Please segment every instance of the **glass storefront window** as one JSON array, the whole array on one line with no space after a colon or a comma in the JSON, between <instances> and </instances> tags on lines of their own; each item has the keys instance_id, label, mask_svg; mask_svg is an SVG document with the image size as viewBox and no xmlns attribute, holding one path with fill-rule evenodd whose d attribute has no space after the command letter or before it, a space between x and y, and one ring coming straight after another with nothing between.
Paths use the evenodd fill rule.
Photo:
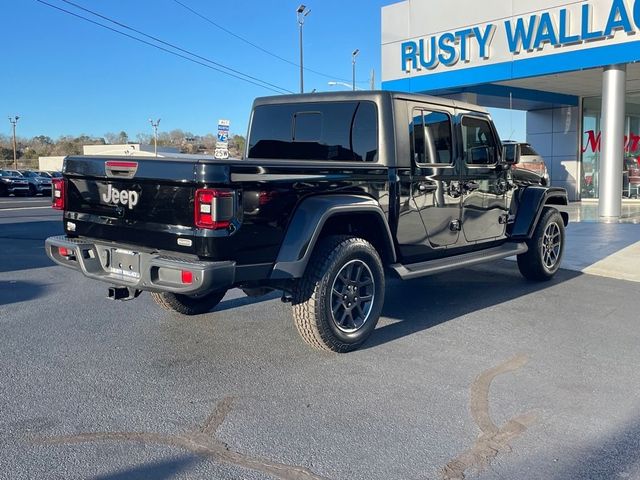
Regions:
<instances>
[{"instance_id":1,"label":"glass storefront window","mask_svg":"<svg viewBox=\"0 0 640 480\"><path fill-rule=\"evenodd\" d=\"M601 97L591 97L583 100L582 136L581 157L581 195L582 199L598 198L600 153L601 149ZM625 119L624 158L621 158L621 167L623 178L623 186L621 194L624 197L637 197L640 186L635 184L640 176L640 92L631 92L626 94L625 111Z\"/></svg>"}]
</instances>

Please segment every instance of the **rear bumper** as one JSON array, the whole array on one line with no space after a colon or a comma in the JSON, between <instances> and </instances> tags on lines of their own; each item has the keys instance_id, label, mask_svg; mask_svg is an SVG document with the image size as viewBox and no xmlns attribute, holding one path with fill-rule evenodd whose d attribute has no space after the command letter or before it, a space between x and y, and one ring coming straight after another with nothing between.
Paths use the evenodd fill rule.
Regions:
<instances>
[{"instance_id":1,"label":"rear bumper","mask_svg":"<svg viewBox=\"0 0 640 480\"><path fill-rule=\"evenodd\" d=\"M87 277L106 282L114 285L128 287L133 289L156 292L167 292L194 295L206 293L215 290L230 288L234 284L236 268L234 261L211 262L138 251L135 247L113 244L96 243L88 239L71 238L64 236L56 236L47 238L45 245L47 255L57 264L80 271ZM126 265L112 263L114 249L124 252L128 252L136 265L132 268ZM186 284L182 282L182 271L191 272L191 282ZM60 254L59 248L66 248L70 254L65 256Z\"/></svg>"}]
</instances>

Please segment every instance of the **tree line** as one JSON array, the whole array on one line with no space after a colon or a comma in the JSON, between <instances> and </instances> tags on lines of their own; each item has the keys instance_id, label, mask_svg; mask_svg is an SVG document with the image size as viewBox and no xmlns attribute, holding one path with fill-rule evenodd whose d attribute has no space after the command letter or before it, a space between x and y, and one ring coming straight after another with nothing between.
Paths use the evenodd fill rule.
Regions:
<instances>
[{"instance_id":1,"label":"tree line","mask_svg":"<svg viewBox=\"0 0 640 480\"><path fill-rule=\"evenodd\" d=\"M131 143L153 144L154 138L152 134L139 133L132 138L124 130L118 133L110 132L101 137L94 137L86 135L74 136L62 136L55 140L48 136L40 135L29 138L17 137L17 157L21 160L36 160L41 156L53 156L82 155L82 145L101 145ZM158 146L174 147L179 149L181 153L202 154L213 155L218 136L211 134L197 135L177 129L170 132L158 132ZM5 164L13 160L13 141L11 136L0 134L0 159ZM244 152L245 138L240 135L232 135L229 139L229 146L230 156L237 158L242 158Z\"/></svg>"}]
</instances>

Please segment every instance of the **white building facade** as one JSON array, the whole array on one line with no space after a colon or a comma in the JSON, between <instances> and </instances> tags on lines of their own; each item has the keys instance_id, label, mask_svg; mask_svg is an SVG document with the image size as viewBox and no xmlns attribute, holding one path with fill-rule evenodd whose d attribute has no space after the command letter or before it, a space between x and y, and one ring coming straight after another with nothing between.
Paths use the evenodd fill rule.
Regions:
<instances>
[{"instance_id":1,"label":"white building facade","mask_svg":"<svg viewBox=\"0 0 640 480\"><path fill-rule=\"evenodd\" d=\"M384 89L423 93L464 100L489 107L510 108L527 111L527 140L544 156L553 185L565 187L572 200L599 201L599 214L603 219L619 217L622 200L638 196L640 185L640 62L640 0L486 0L459 0L448 2L429 0L407 0L382 8L382 82Z\"/></svg>"}]
</instances>

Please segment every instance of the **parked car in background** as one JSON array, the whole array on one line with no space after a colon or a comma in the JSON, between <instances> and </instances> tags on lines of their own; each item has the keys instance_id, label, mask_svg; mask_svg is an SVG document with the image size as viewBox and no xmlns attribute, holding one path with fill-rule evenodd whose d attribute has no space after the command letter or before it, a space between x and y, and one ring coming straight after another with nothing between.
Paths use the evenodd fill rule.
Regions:
<instances>
[{"instance_id":1,"label":"parked car in background","mask_svg":"<svg viewBox=\"0 0 640 480\"><path fill-rule=\"evenodd\" d=\"M19 175L14 175L8 171L0 170L0 196L7 196L11 194L18 196L26 196L29 192L29 185L26 179Z\"/></svg>"},{"instance_id":2,"label":"parked car in background","mask_svg":"<svg viewBox=\"0 0 640 480\"><path fill-rule=\"evenodd\" d=\"M514 170L526 170L534 173L545 181L542 185L550 185L550 177L545 163L543 157L528 143L522 142L507 141L503 143L518 143L520 146L521 155L519 164L514 166Z\"/></svg>"},{"instance_id":3,"label":"parked car in background","mask_svg":"<svg viewBox=\"0 0 640 480\"><path fill-rule=\"evenodd\" d=\"M47 195L51 195L51 178L46 177L42 176L37 172L28 170L20 170L19 173L28 181L29 185L29 195L34 196L38 194Z\"/></svg>"}]
</instances>

